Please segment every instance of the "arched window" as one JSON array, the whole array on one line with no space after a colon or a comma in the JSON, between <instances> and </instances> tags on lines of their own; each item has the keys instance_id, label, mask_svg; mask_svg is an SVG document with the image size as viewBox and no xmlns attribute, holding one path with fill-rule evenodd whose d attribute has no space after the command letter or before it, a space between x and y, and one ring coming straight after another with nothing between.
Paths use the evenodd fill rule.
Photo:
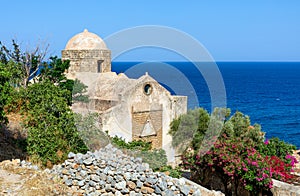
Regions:
<instances>
[{"instance_id":1,"label":"arched window","mask_svg":"<svg viewBox=\"0 0 300 196\"><path fill-rule=\"evenodd\" d=\"M146 84L144 87L144 92L146 95L150 95L152 93L152 89L153 90L151 85L150 84Z\"/></svg>"}]
</instances>

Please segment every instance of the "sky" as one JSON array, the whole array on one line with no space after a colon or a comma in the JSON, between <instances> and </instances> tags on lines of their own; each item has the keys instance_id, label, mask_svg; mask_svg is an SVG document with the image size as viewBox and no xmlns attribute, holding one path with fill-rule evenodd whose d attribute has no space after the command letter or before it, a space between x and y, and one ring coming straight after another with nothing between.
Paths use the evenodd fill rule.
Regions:
<instances>
[{"instance_id":1,"label":"sky","mask_svg":"<svg viewBox=\"0 0 300 196\"><path fill-rule=\"evenodd\" d=\"M49 54L61 57L61 51L71 37L85 29L97 34L103 39L117 32L130 28L143 25L156 25L174 28L189 35L201 43L216 61L300 61L300 0L247 0L243 1L233 0L212 0L208 1L200 0L179 1L175 0L153 0L149 1L133 0L122 1L112 0L108 1L92 0L79 1L69 0L36 1L32 0L2 0L0 4L1 16L0 41L9 46L12 39L16 39L24 49L30 49L39 44L50 43ZM173 61L182 60L183 57L171 51L155 48L139 48L125 53L119 56L115 61Z\"/></svg>"}]
</instances>

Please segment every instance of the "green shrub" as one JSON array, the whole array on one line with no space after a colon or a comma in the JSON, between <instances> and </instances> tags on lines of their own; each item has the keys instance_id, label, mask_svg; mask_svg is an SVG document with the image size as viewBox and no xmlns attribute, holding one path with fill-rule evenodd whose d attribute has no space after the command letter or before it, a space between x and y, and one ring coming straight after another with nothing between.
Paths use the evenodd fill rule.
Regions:
<instances>
[{"instance_id":1,"label":"green shrub","mask_svg":"<svg viewBox=\"0 0 300 196\"><path fill-rule=\"evenodd\" d=\"M221 175L222 187L225 187L223 191L227 194L239 195L238 191L241 187L254 194L258 194L264 191L269 191L272 186L272 178L284 181L289 181L292 177L290 173L295 165L296 159L291 154L295 147L277 139L272 139L265 141L264 135L259 124L251 125L250 118L240 112L235 112L230 118L226 115L221 133L210 149L202 156L199 150L199 146L201 146L202 138L210 139L211 137L205 137L206 131L198 132L193 136L192 141L189 146L184 152L182 158L182 164L186 169L190 169L193 174L193 179L208 186L210 181L215 179L205 179L202 177L210 178L214 172ZM219 123L214 114L210 119L210 123ZM173 138L179 135L184 135L181 133L172 133ZM177 121L174 123L178 128L177 132L181 131ZM188 118L183 115L180 119ZM207 124L207 118L203 121ZM208 171L211 175L206 175ZM183 132L189 129L185 128ZM191 111L187 116L192 113ZM193 124L192 128L195 129Z\"/></svg>"},{"instance_id":2,"label":"green shrub","mask_svg":"<svg viewBox=\"0 0 300 196\"><path fill-rule=\"evenodd\" d=\"M202 108L200 108L193 110L189 110L186 115L182 115L178 118L173 120L170 125L170 129L169 134L172 135L172 146L174 147L180 152L184 151L185 149L191 142L199 144L203 139L205 131L207 130L210 118L208 112Z\"/></svg>"},{"instance_id":3,"label":"green shrub","mask_svg":"<svg viewBox=\"0 0 300 196\"><path fill-rule=\"evenodd\" d=\"M0 63L0 127L1 129L1 124L3 124L7 123L7 120L6 115L4 109L5 106L10 99L10 91L12 90L9 84L9 80L11 76L10 71L9 73L4 64Z\"/></svg>"},{"instance_id":4,"label":"green shrub","mask_svg":"<svg viewBox=\"0 0 300 196\"><path fill-rule=\"evenodd\" d=\"M108 144L110 139L107 134L100 130L98 126L97 127L97 122L99 122L99 117L98 113L89 113L85 115L83 115L76 113L75 116L75 124L80 136L88 148L92 151L97 150L100 148L104 147Z\"/></svg>"},{"instance_id":5,"label":"green shrub","mask_svg":"<svg viewBox=\"0 0 300 196\"><path fill-rule=\"evenodd\" d=\"M131 142L127 142L123 139L116 136L112 137L111 138L111 142L115 145L120 148L130 150L126 152L132 156L142 158L144 162L148 163L150 167L154 170L159 170L159 168L166 166L167 162L167 158L166 153L163 149L152 149L152 145L151 142L147 142L140 140L136 140Z\"/></svg>"},{"instance_id":6,"label":"green shrub","mask_svg":"<svg viewBox=\"0 0 300 196\"><path fill-rule=\"evenodd\" d=\"M67 103L67 98L68 93L67 90L63 90L48 81L45 81L28 86L25 104L27 118L25 124L25 125L28 130L28 134L27 143L28 143L27 150L29 155L38 161L41 161L43 165L50 164L48 163L55 164L61 162L66 159L67 155L70 151L77 153L78 152L86 153L87 148L81 139L75 125L73 112L72 112Z\"/></svg>"},{"instance_id":7,"label":"green shrub","mask_svg":"<svg viewBox=\"0 0 300 196\"><path fill-rule=\"evenodd\" d=\"M154 170L158 170L164 166L166 166L167 162L167 158L166 153L163 149L153 149L155 150L145 151L135 151L134 154L135 157L140 157L144 160L142 161L145 162L149 164L150 168L151 168Z\"/></svg>"},{"instance_id":8,"label":"green shrub","mask_svg":"<svg viewBox=\"0 0 300 196\"><path fill-rule=\"evenodd\" d=\"M147 142L140 140L135 140L130 142L126 142L124 139L117 136L113 136L115 137L111 137L111 139L112 143L116 145L118 147L126 149L133 150L147 151L151 150L152 145L151 142Z\"/></svg>"},{"instance_id":9,"label":"green shrub","mask_svg":"<svg viewBox=\"0 0 300 196\"><path fill-rule=\"evenodd\" d=\"M272 138L268 140L267 139L264 143L260 143L260 145L257 145L257 150L262 154L265 156L269 156L269 157L273 156L277 156L278 157L282 160L285 160L287 164L290 161L286 159L286 156L289 155L293 154L293 150L296 150L296 146L291 144L289 144L283 141L278 138Z\"/></svg>"},{"instance_id":10,"label":"green shrub","mask_svg":"<svg viewBox=\"0 0 300 196\"><path fill-rule=\"evenodd\" d=\"M169 172L169 176L173 177L174 178L181 178L183 173L182 170L182 168L178 166L173 169L172 166L166 165L158 169L158 171L163 172Z\"/></svg>"}]
</instances>

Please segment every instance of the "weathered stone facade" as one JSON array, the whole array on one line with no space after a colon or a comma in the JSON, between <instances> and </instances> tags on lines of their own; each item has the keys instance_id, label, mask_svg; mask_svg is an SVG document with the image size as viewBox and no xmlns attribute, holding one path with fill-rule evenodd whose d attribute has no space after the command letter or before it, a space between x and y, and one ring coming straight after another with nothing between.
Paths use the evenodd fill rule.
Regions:
<instances>
[{"instance_id":1,"label":"weathered stone facade","mask_svg":"<svg viewBox=\"0 0 300 196\"><path fill-rule=\"evenodd\" d=\"M111 70L111 54L110 50L63 50L62 53L62 60L70 60L70 67L68 71L69 73L80 72L91 72L95 73L110 72Z\"/></svg>"},{"instance_id":2,"label":"weathered stone facade","mask_svg":"<svg viewBox=\"0 0 300 196\"><path fill-rule=\"evenodd\" d=\"M75 112L87 113L86 111L99 113L100 117L99 121L101 130L106 131L111 135L121 137L128 141L139 139L151 142L154 148L163 148L166 152L169 162L175 161L175 152L171 145L172 138L168 133L170 124L172 120L187 111L187 96L174 96L147 73L139 78L135 79L128 78L125 74L117 74L111 71L111 65L110 52L101 38L97 37L93 34L86 31L73 37L68 43L65 50L62 51L63 60L70 60L71 66L66 75L70 78L76 78L88 86L88 94L91 101L87 104L74 104L72 107Z\"/></svg>"},{"instance_id":3,"label":"weathered stone facade","mask_svg":"<svg viewBox=\"0 0 300 196\"><path fill-rule=\"evenodd\" d=\"M74 78L74 74L80 72L89 72L96 73L111 72L111 51L107 49L107 48L104 42L100 37L93 33L91 33L86 30L83 32L78 34L71 38L67 44L65 50L62 51L62 60L70 60L70 67L66 73L69 78Z\"/></svg>"},{"instance_id":4,"label":"weathered stone facade","mask_svg":"<svg viewBox=\"0 0 300 196\"><path fill-rule=\"evenodd\" d=\"M137 140L141 139L145 141L150 142L152 143L152 147L157 149L162 148L162 109L158 110L138 111L134 111L134 109L133 108L132 115L132 138L133 140Z\"/></svg>"}]
</instances>

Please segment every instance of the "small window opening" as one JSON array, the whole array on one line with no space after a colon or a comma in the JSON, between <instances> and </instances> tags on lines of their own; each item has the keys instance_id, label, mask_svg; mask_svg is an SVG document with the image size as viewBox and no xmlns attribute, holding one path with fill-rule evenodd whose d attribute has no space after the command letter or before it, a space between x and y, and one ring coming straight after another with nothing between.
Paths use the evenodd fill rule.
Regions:
<instances>
[{"instance_id":1,"label":"small window opening","mask_svg":"<svg viewBox=\"0 0 300 196\"><path fill-rule=\"evenodd\" d=\"M152 89L153 90L151 85L150 84L146 84L144 87L144 92L146 95L150 95L152 93Z\"/></svg>"},{"instance_id":2,"label":"small window opening","mask_svg":"<svg viewBox=\"0 0 300 196\"><path fill-rule=\"evenodd\" d=\"M103 72L102 67L103 60L98 60L97 71L98 73L102 73Z\"/></svg>"}]
</instances>

